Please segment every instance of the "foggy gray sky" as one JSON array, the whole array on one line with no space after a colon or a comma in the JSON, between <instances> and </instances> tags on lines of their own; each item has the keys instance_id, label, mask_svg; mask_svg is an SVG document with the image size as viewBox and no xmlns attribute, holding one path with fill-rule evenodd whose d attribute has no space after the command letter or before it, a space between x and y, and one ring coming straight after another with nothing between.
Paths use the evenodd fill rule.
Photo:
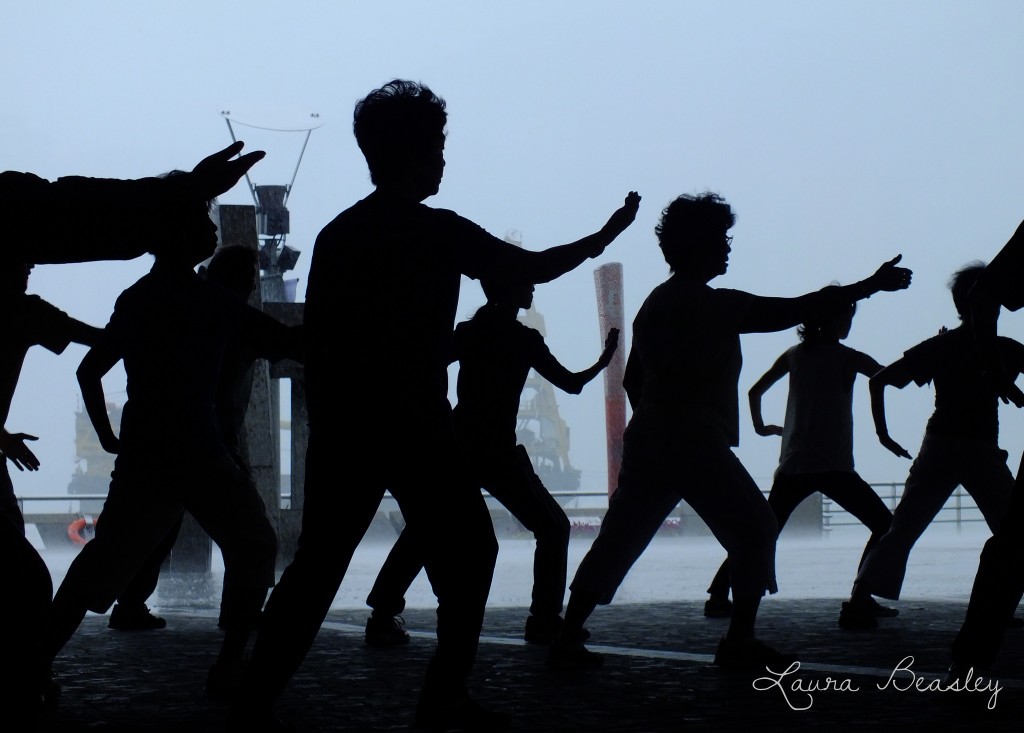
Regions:
<instances>
[{"instance_id":1,"label":"foggy gray sky","mask_svg":"<svg viewBox=\"0 0 1024 733\"><path fill-rule=\"evenodd\" d=\"M52 177L69 174L134 178L189 166L230 141L221 112L263 126L303 126L314 111L326 125L313 135L291 197L291 245L304 251L297 270L302 298L314 237L332 217L372 190L351 131L351 106L369 90L397 76L422 80L449 102L447 165L441 193L426 203L456 210L499 236L517 229L532 250L576 239L599 228L631 188L644 196L637 222L602 257L536 292L552 351L572 370L589 365L601 350L591 270L602 262L621 261L625 268L627 321L667 272L652 231L662 208L677 194L712 189L727 197L738 214L729 273L714 284L770 295L796 295L831 282L859 280L898 252L916 275L907 293L877 295L861 305L848 344L886 363L957 318L944 283L966 261L991 258L1024 216L1024 141L1021 136L1024 5L1016 2L598 2L376 2L3 2L0 30L0 166ZM7 428L37 434L42 471L14 476L18 494L63 492L71 476L77 387L73 373L85 349L73 346L60 358L38 348L29 354ZM132 262L38 267L29 288L88 323L105 324L117 295L151 266L148 256ZM602 388L598 379L580 397L560 396L559 405L573 432L572 456L587 489L605 487ZM887 454L874 438L863 381L856 390L856 463L865 479L903 481L910 463ZM891 434L915 455L933 397L931 390L911 387L888 395ZM269 151L252 175L256 183L288 183L302 137L242 130L249 147ZM777 464L779 439L756 437L743 410L738 454L755 478L766 484ZM741 394L796 337L791 332L745 337ZM1003 445L1016 455L1024 444L1024 414L1002 408ZM781 422L786 389L782 382L765 399L765 419ZM466 280L458 314L464 319L483 301L477 284ZM1024 339L1024 315L1007 314L1002 332ZM105 382L109 397L123 401L123 377L113 375ZM224 203L252 202L241 185L221 198Z\"/></svg>"}]
</instances>

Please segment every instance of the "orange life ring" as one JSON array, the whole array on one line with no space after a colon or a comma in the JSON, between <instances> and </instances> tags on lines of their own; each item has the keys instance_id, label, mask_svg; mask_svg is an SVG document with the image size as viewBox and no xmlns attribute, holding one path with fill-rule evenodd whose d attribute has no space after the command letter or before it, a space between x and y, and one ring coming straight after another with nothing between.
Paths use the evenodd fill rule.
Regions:
<instances>
[{"instance_id":1,"label":"orange life ring","mask_svg":"<svg viewBox=\"0 0 1024 733\"><path fill-rule=\"evenodd\" d=\"M68 525L67 532L70 541L74 544L80 546L86 545L90 538L83 536L83 532L89 528L90 524L95 528L95 521L91 522L85 518L80 518L75 520Z\"/></svg>"}]
</instances>

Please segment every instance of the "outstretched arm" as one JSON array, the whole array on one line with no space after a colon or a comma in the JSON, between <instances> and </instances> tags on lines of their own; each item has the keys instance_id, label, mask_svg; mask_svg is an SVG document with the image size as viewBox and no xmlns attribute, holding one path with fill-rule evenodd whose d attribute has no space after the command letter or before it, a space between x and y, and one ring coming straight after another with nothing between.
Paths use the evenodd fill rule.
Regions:
<instances>
[{"instance_id":1,"label":"outstretched arm","mask_svg":"<svg viewBox=\"0 0 1024 733\"><path fill-rule=\"evenodd\" d=\"M618 344L619 330L612 327L607 335L603 351L597 361L591 366L581 372L571 372L567 369L546 349L533 366L540 375L557 387L571 394L579 394L584 386L592 380L603 370L608 366L614 354Z\"/></svg>"},{"instance_id":2,"label":"outstretched arm","mask_svg":"<svg viewBox=\"0 0 1024 733\"><path fill-rule=\"evenodd\" d=\"M900 359L887 367L883 368L870 378L869 385L871 400L871 409L878 439L883 446L899 457L912 458L908 451L890 437L888 430L885 409L884 391L887 386L891 385L901 388L912 380L905 359Z\"/></svg>"},{"instance_id":3,"label":"outstretched arm","mask_svg":"<svg viewBox=\"0 0 1024 733\"><path fill-rule=\"evenodd\" d=\"M9 433L5 428L0 435L0 455L8 459L21 471L25 470L34 471L38 470L40 464L38 459L32 451L25 445L25 441L33 441L38 440L37 436L21 433Z\"/></svg>"},{"instance_id":4,"label":"outstretched arm","mask_svg":"<svg viewBox=\"0 0 1024 733\"><path fill-rule=\"evenodd\" d=\"M512 281L532 283L548 282L575 268L589 258L597 257L634 221L641 198L636 192L630 192L625 199L623 206L613 213L605 225L597 232L572 243L553 247L536 252L510 247L503 249L502 255L489 275L508 279Z\"/></svg>"},{"instance_id":5,"label":"outstretched arm","mask_svg":"<svg viewBox=\"0 0 1024 733\"><path fill-rule=\"evenodd\" d=\"M89 346L95 345L103 332L102 329L92 326L72 318L68 335L70 341Z\"/></svg>"},{"instance_id":6,"label":"outstretched arm","mask_svg":"<svg viewBox=\"0 0 1024 733\"><path fill-rule=\"evenodd\" d=\"M774 363L755 383L748 392L748 397L753 425L756 433L762 436L783 435L783 427L776 425L765 425L762 417L761 400L764 393L773 385L789 372L788 358L786 352L778 357Z\"/></svg>"},{"instance_id":7,"label":"outstretched arm","mask_svg":"<svg viewBox=\"0 0 1024 733\"><path fill-rule=\"evenodd\" d=\"M84 406L100 441L101 446L109 453L119 453L119 438L115 436L106 411L106 405L102 385L102 378L121 357L106 345L102 343L93 347L83 359L76 372L82 393Z\"/></svg>"},{"instance_id":8,"label":"outstretched arm","mask_svg":"<svg viewBox=\"0 0 1024 733\"><path fill-rule=\"evenodd\" d=\"M850 303L869 297L877 292L902 290L909 287L912 275L911 270L897 266L903 255L899 255L885 263L870 277L848 286L830 286L815 292L792 298L756 297L740 324L740 333L780 331L798 325L817 312L838 308L844 303Z\"/></svg>"}]
</instances>

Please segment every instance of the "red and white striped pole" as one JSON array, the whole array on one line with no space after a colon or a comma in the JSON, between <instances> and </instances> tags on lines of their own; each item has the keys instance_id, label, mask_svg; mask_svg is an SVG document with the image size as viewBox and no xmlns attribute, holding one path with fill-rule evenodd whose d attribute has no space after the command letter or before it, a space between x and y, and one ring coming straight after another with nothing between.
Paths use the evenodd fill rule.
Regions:
<instances>
[{"instance_id":1,"label":"red and white striped pole","mask_svg":"<svg viewBox=\"0 0 1024 733\"><path fill-rule=\"evenodd\" d=\"M608 482L609 497L617 487L623 448L623 435L626 423L626 397L623 381L628 343L625 330L622 292L623 272L621 263L610 263L598 267L594 272L600 330L602 342L611 328L619 329L620 334L618 347L609 365L604 372Z\"/></svg>"}]
</instances>

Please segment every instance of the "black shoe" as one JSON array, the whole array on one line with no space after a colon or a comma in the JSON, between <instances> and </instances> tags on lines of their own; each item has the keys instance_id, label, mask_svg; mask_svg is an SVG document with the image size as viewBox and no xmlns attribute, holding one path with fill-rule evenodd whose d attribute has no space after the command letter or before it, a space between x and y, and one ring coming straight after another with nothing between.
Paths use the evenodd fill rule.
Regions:
<instances>
[{"instance_id":1,"label":"black shoe","mask_svg":"<svg viewBox=\"0 0 1024 733\"><path fill-rule=\"evenodd\" d=\"M546 665L554 669L567 670L594 669L602 667L604 663L604 655L588 650L581 641L568 640L559 638L550 646Z\"/></svg>"},{"instance_id":2,"label":"black shoe","mask_svg":"<svg viewBox=\"0 0 1024 733\"><path fill-rule=\"evenodd\" d=\"M869 597L867 609L874 618L891 618L899 616L899 610L895 608L884 606L878 603L873 597Z\"/></svg>"},{"instance_id":3,"label":"black shoe","mask_svg":"<svg viewBox=\"0 0 1024 733\"><path fill-rule=\"evenodd\" d=\"M1016 616L1011 616L1006 623L1006 627L1009 629L1017 629L1024 628L1024 619Z\"/></svg>"},{"instance_id":4,"label":"black shoe","mask_svg":"<svg viewBox=\"0 0 1024 733\"><path fill-rule=\"evenodd\" d=\"M714 663L726 669L761 670L769 666L774 673L784 671L792 664L798 661L798 657L794 654L781 653L763 642L755 638L751 638L738 641L723 637L720 642L716 653Z\"/></svg>"},{"instance_id":5,"label":"black shoe","mask_svg":"<svg viewBox=\"0 0 1024 733\"><path fill-rule=\"evenodd\" d=\"M144 604L127 606L117 603L112 609L108 623L108 628L125 631L138 631L159 630L166 627L166 620L151 613L148 607Z\"/></svg>"},{"instance_id":6,"label":"black shoe","mask_svg":"<svg viewBox=\"0 0 1024 733\"><path fill-rule=\"evenodd\" d=\"M415 726L417 730L433 733L501 733L510 729L511 718L506 714L485 709L467 696L451 701L443 701L421 696L415 714Z\"/></svg>"},{"instance_id":7,"label":"black shoe","mask_svg":"<svg viewBox=\"0 0 1024 733\"><path fill-rule=\"evenodd\" d=\"M371 615L367 620L365 634L365 643L370 646L377 647L390 647L409 643L411 635L404 629L405 623L401 615L392 617Z\"/></svg>"},{"instance_id":8,"label":"black shoe","mask_svg":"<svg viewBox=\"0 0 1024 733\"><path fill-rule=\"evenodd\" d=\"M878 623L869 606L865 606L849 602L843 602L837 625L846 630L868 630L878 628Z\"/></svg>"},{"instance_id":9,"label":"black shoe","mask_svg":"<svg viewBox=\"0 0 1024 733\"><path fill-rule=\"evenodd\" d=\"M704 616L708 618L731 618L733 611L733 603L727 598L712 596L705 602L704 609Z\"/></svg>"}]
</instances>

